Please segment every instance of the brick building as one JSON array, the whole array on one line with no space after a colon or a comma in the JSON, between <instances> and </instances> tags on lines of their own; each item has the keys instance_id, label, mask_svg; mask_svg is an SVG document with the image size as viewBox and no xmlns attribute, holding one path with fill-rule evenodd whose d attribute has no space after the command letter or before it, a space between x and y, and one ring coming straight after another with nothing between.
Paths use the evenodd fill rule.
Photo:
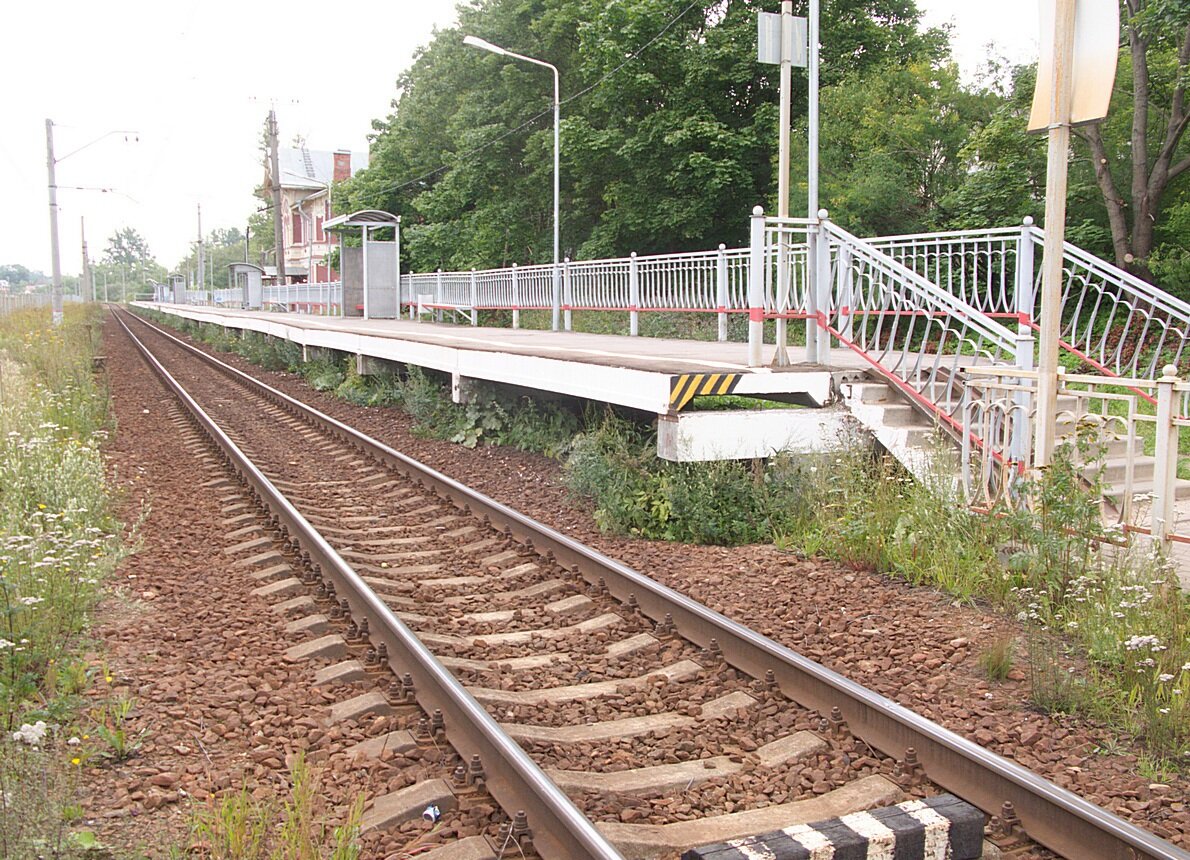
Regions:
<instances>
[{"instance_id":1,"label":"brick building","mask_svg":"<svg viewBox=\"0 0 1190 860\"><path fill-rule=\"evenodd\" d=\"M369 155L342 150L331 152L303 148L280 148L278 154L280 174L286 279L288 283L323 282L335 279L338 273L329 270L326 260L332 247L331 238L323 229L323 224L332 217L332 183L345 180L367 166ZM266 168L261 194L271 202L272 188L271 176Z\"/></svg>"}]
</instances>

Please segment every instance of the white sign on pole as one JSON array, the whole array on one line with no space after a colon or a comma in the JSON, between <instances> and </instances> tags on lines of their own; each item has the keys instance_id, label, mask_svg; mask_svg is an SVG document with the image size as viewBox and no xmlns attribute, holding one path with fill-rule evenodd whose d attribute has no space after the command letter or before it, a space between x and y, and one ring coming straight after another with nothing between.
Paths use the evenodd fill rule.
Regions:
<instances>
[{"instance_id":1,"label":"white sign on pole","mask_svg":"<svg viewBox=\"0 0 1190 860\"><path fill-rule=\"evenodd\" d=\"M1052 92L1056 9L1055 0L1040 0L1041 23L1038 74L1028 127L1028 132L1042 132L1059 123L1078 125L1094 122L1104 118L1108 110L1116 72L1119 44L1119 6L1117 0L1076 0L1071 108L1069 117L1052 117L1053 96Z\"/></svg>"},{"instance_id":2,"label":"white sign on pole","mask_svg":"<svg viewBox=\"0 0 1190 860\"><path fill-rule=\"evenodd\" d=\"M808 50L807 19L802 17L791 17L792 25L782 38L781 15L777 13L758 12L758 61L767 64L780 64L783 59L788 59L793 66L808 67Z\"/></svg>"}]
</instances>

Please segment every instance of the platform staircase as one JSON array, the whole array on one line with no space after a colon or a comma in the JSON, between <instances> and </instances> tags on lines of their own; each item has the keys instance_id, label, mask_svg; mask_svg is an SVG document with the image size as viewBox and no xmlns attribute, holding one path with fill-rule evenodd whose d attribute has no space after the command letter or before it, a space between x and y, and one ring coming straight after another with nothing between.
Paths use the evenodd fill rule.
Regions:
<instances>
[{"instance_id":1,"label":"platform staircase","mask_svg":"<svg viewBox=\"0 0 1190 860\"><path fill-rule=\"evenodd\" d=\"M843 383L840 393L842 403L851 415L870 433L875 442L918 480L935 482L948 476L957 490L962 484L961 444L954 434L946 431L936 418L913 404L888 382L870 379L862 382ZM1102 442L1102 455L1081 471L1088 485L1097 483L1102 487L1105 500L1116 510L1121 506L1123 492L1129 491L1137 496L1146 496L1154 490L1155 457L1145 453L1144 439L1129 440L1109 433ZM1076 404L1073 396L1059 399L1059 424L1057 437L1059 444L1074 443L1076 430L1072 411ZM1178 479L1175 483L1176 500L1190 500L1190 480ZM1129 457L1132 462L1133 475L1129 490L1124 483ZM959 408L961 404L942 402L944 408Z\"/></svg>"},{"instance_id":2,"label":"platform staircase","mask_svg":"<svg viewBox=\"0 0 1190 860\"><path fill-rule=\"evenodd\" d=\"M989 492L972 470L1012 472L1011 463L1029 463L1033 415L1031 381L1013 372L1031 371L1036 361L1034 337L1039 279L1034 261L1044 246L1044 234L1027 221L1019 231L991 231L859 239L825 222L819 235L828 239L818 280L830 275L831 293L817 297L817 327L828 335L822 342L860 354L870 366L866 381L840 384L845 408L912 474L925 481L949 474L969 495ZM1166 366L1180 362L1190 331L1190 305L1075 247L1065 247L1061 350L1106 384L1119 380L1114 389L1134 391L1141 408L1156 408L1151 385ZM1073 393L1059 397L1056 433L1060 444L1097 431L1099 453L1087 457L1083 478L1102 487L1110 507L1125 512L1125 498L1144 498L1158 491L1157 462L1134 425L1128 435L1121 432L1121 420L1088 413L1093 399ZM1173 501L1190 499L1190 481L1175 480ZM1001 410L993 420L977 421L981 411ZM1184 395L1177 414L1186 414Z\"/></svg>"}]
</instances>

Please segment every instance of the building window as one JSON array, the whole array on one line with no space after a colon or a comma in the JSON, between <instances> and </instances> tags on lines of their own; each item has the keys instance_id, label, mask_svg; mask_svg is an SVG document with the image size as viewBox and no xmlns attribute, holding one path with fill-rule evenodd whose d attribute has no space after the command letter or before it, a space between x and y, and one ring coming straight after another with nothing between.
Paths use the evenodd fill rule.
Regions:
<instances>
[{"instance_id":1,"label":"building window","mask_svg":"<svg viewBox=\"0 0 1190 860\"><path fill-rule=\"evenodd\" d=\"M292 244L303 244L304 241L303 234L302 216L299 210L292 213Z\"/></svg>"},{"instance_id":2,"label":"building window","mask_svg":"<svg viewBox=\"0 0 1190 860\"><path fill-rule=\"evenodd\" d=\"M315 230L314 235L315 237L314 242L322 243L326 241L325 234L323 228L323 216L315 216Z\"/></svg>"}]
</instances>

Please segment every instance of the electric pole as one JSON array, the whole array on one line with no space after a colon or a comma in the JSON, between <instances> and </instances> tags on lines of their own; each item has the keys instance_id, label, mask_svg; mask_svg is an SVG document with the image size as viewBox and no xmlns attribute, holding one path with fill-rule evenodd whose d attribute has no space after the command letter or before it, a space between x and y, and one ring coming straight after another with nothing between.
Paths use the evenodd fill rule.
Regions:
<instances>
[{"instance_id":1,"label":"electric pole","mask_svg":"<svg viewBox=\"0 0 1190 860\"><path fill-rule=\"evenodd\" d=\"M62 325L63 317L62 281L59 255L58 210L56 196L57 190L55 172L55 161L53 145L53 123L48 117L45 121L46 129L47 163L52 265L52 289L51 293L52 325L57 326Z\"/></svg>"},{"instance_id":2,"label":"electric pole","mask_svg":"<svg viewBox=\"0 0 1190 860\"><path fill-rule=\"evenodd\" d=\"M278 147L278 128L274 110L269 110L268 125L271 164L271 178L274 215L274 226L276 254L277 285L284 285L285 279L284 243L282 216L282 201Z\"/></svg>"},{"instance_id":3,"label":"electric pole","mask_svg":"<svg viewBox=\"0 0 1190 860\"><path fill-rule=\"evenodd\" d=\"M82 272L79 292L81 301L94 301L95 297L94 292L94 288L89 267L87 245L85 237L85 218L80 215L80 227L82 259Z\"/></svg>"},{"instance_id":4,"label":"electric pole","mask_svg":"<svg viewBox=\"0 0 1190 860\"><path fill-rule=\"evenodd\" d=\"M203 235L201 225L201 204L197 205L197 226L198 236L197 255L198 277L199 290L205 289L204 270Z\"/></svg>"}]
</instances>

